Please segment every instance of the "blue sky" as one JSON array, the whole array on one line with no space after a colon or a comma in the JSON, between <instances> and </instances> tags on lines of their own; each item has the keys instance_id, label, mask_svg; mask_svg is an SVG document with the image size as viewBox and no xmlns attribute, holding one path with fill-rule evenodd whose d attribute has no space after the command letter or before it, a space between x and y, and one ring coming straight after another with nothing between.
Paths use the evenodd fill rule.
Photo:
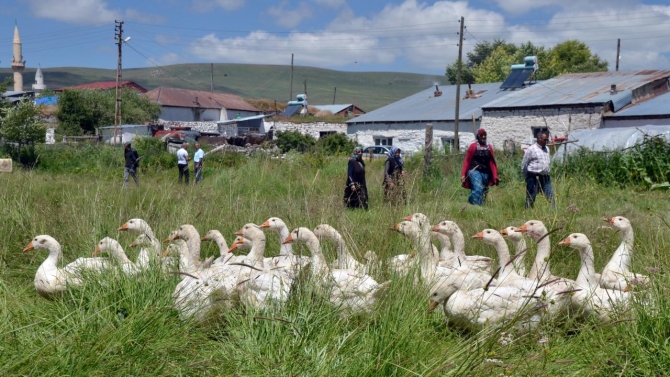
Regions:
<instances>
[{"instance_id":1,"label":"blue sky","mask_svg":"<svg viewBox=\"0 0 670 377\"><path fill-rule=\"evenodd\" d=\"M476 42L500 38L517 44L528 41L549 47L568 39L581 39L596 53L610 62L610 70L614 69L617 38L621 38L621 70L670 68L670 2L666 0L482 0L465 1L375 0L304 0L298 1L232 0L19 0L1 6L0 14L0 66L9 68L12 57L12 38L15 19L18 24L23 44L23 54L28 67L55 67L72 66L116 69L114 20L124 20L124 36L132 37L123 48L123 67L130 68L185 63L229 63L290 64L291 53L295 53L295 64L347 71L393 71L443 75L445 67L458 57L458 18L465 17L466 29L464 51L470 51Z\"/></svg>"}]
</instances>

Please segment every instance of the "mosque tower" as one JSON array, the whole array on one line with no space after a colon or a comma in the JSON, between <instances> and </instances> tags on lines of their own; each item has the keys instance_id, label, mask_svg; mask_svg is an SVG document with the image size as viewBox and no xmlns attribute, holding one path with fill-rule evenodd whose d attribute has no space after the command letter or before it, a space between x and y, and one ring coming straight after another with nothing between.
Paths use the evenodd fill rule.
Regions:
<instances>
[{"instance_id":1,"label":"mosque tower","mask_svg":"<svg viewBox=\"0 0 670 377\"><path fill-rule=\"evenodd\" d=\"M11 66L14 73L13 77L14 81L14 91L23 91L23 78L22 73L25 68L25 61L23 61L22 52L22 46L17 25L15 25L14 35L13 40L13 59L11 63Z\"/></svg>"},{"instance_id":2,"label":"mosque tower","mask_svg":"<svg viewBox=\"0 0 670 377\"><path fill-rule=\"evenodd\" d=\"M43 91L46 89L46 85L44 83L44 79L42 71L40 66L39 65L35 75L35 82L32 86L32 90L33 90L36 96L37 96Z\"/></svg>"}]
</instances>

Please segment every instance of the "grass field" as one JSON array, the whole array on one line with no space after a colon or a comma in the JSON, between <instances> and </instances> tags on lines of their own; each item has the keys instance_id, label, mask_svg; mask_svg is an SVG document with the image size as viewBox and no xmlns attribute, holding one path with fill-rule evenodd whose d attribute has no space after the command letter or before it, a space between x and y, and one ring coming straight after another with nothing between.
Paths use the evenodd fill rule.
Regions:
<instances>
[{"instance_id":1,"label":"grass field","mask_svg":"<svg viewBox=\"0 0 670 377\"><path fill-rule=\"evenodd\" d=\"M421 188L418 158L407 162L409 204L396 209L382 204L382 160L369 163L367 168L371 199L369 212L344 210L340 201L345 181L346 157L319 160L293 155L291 159L277 160L255 157L235 168L206 167L204 183L197 187L176 186L177 171L140 172L141 187L121 191L122 168L113 165L101 174L52 174L20 171L0 176L0 256L0 375L61 376L221 376L407 376L411 375L516 376L650 376L665 375L670 364L670 303L667 298L670 232L668 192L610 188L579 177L553 177L558 203L555 211L541 199L532 210L523 210L524 188L517 172L518 161L500 158L501 186L493 188L484 208L465 205L468 192L458 185L459 158L442 158L440 174L445 177ZM603 216L623 215L631 220L636 232L634 270L652 275L652 293L659 311L650 313L639 307L614 324L571 318L548 324L504 347L493 338L456 331L446 325L443 313L428 314L427 292L415 289L409 281L382 271L375 275L378 281L394 278L390 291L371 315L343 317L303 285L280 312L256 312L242 308L226 311L220 321L205 326L182 322L171 306L171 294L179 279L150 272L137 278L110 277L94 279L83 287L70 290L62 300L49 301L37 296L32 282L36 270L46 257L43 251L20 252L36 234L50 234L62 243L65 263L92 253L96 243L105 236L116 238L127 248L134 236L116 231L128 218L145 218L161 240L183 223L194 224L202 234L210 229L220 229L230 244L235 231L248 222L261 223L273 215L283 218L290 228L330 223L342 233L356 256L373 249L383 258L410 251L412 243L387 228L417 210L426 214L434 224L443 219L454 219L465 233L467 253L494 256L494 249L469 237L484 228L499 229L535 218L544 222L549 229L561 228L551 235L553 274L575 279L580 259L576 251L554 245L571 232L587 233L594 247L597 269L601 269L621 241L615 231L601 230ZM279 238L268 232L268 255L279 250ZM203 257L219 253L215 245L203 242ZM334 259L334 246L325 243L324 252L329 260ZM658 267L660 272L648 273L645 267ZM137 250L125 249L134 261ZM572 203L579 211L566 210Z\"/></svg>"}]
</instances>

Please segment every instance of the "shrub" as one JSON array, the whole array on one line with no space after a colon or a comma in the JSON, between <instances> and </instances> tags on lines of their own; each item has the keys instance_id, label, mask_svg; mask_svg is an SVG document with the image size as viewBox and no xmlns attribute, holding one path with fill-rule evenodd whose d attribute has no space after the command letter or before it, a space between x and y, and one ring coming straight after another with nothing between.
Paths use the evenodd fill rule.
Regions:
<instances>
[{"instance_id":1,"label":"shrub","mask_svg":"<svg viewBox=\"0 0 670 377\"><path fill-rule=\"evenodd\" d=\"M283 153L287 153L288 151L295 150L303 153L309 150L316 144L316 140L310 135L304 135L297 131L279 131L276 135L276 144L280 149Z\"/></svg>"},{"instance_id":2,"label":"shrub","mask_svg":"<svg viewBox=\"0 0 670 377\"><path fill-rule=\"evenodd\" d=\"M327 155L346 155L352 152L356 144L355 142L346 135L341 133L334 133L336 134L331 134L319 139L316 143L316 146L318 150Z\"/></svg>"}]
</instances>

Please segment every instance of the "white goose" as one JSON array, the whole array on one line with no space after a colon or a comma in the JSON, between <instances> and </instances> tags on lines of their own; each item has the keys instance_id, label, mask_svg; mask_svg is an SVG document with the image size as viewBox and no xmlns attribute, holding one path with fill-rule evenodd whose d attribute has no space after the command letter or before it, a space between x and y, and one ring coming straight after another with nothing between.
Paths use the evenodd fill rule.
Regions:
<instances>
[{"instance_id":1,"label":"white goose","mask_svg":"<svg viewBox=\"0 0 670 377\"><path fill-rule=\"evenodd\" d=\"M631 293L610 289L601 288L595 275L594 267L593 250L590 241L586 235L579 233L572 233L565 239L558 244L568 246L579 251L581 258L581 265L575 285L575 291L572 297L573 304L582 308L586 314L595 316L601 320L609 320L617 310L626 306L631 299Z\"/></svg>"},{"instance_id":2,"label":"white goose","mask_svg":"<svg viewBox=\"0 0 670 377\"><path fill-rule=\"evenodd\" d=\"M122 272L127 275L136 275L142 270L137 266L128 258L120 244L116 240L109 237L104 237L96 246L93 255L94 257L101 253L105 253L109 254L112 260L115 261Z\"/></svg>"},{"instance_id":3,"label":"white goose","mask_svg":"<svg viewBox=\"0 0 670 377\"><path fill-rule=\"evenodd\" d=\"M451 267L458 267L464 265L475 271L480 272L491 273L491 269L492 259L488 257L475 255L469 256L465 254L465 243L463 233L455 222L447 220L444 220L432 227L432 231L451 237L453 246L453 252L444 259L444 266Z\"/></svg>"},{"instance_id":4,"label":"white goose","mask_svg":"<svg viewBox=\"0 0 670 377\"><path fill-rule=\"evenodd\" d=\"M505 228L500 231L501 235L506 236L512 243L515 247L515 254L513 258L513 262L514 268L517 273L522 276L526 276L525 257L527 253L527 248L526 243L523 232L517 232L516 229L518 227L510 226Z\"/></svg>"},{"instance_id":5,"label":"white goose","mask_svg":"<svg viewBox=\"0 0 670 377\"><path fill-rule=\"evenodd\" d=\"M293 278L297 277L301 270L309 264L311 260L308 256L295 255L293 252L293 245L289 243L283 243L283 242L289 234L289 229L283 220L277 217L272 217L259 226L262 230L269 229L278 233L280 240L280 254L276 257L276 262L282 265L289 264L291 265L292 273Z\"/></svg>"},{"instance_id":6,"label":"white goose","mask_svg":"<svg viewBox=\"0 0 670 377\"><path fill-rule=\"evenodd\" d=\"M205 269L212 265L214 257L210 257L203 261L200 260L201 242L201 238L197 230L193 225L187 224L183 224L176 230L172 232L164 242L170 242L177 239L181 239L185 240L189 250L192 268L199 269Z\"/></svg>"},{"instance_id":7,"label":"white goose","mask_svg":"<svg viewBox=\"0 0 670 377\"><path fill-rule=\"evenodd\" d=\"M393 256L389 262L389 267L398 274L403 276L408 274L413 266L420 264L425 264L424 269L428 271L432 269L432 266L436 263L436 259L416 257L418 252L415 248L410 254L402 254ZM416 244L423 245L424 250L422 254L432 255L429 250L426 242L421 240L421 231L418 226L418 225L410 221L404 220L399 223L397 223L390 229L399 233L413 241Z\"/></svg>"},{"instance_id":8,"label":"white goose","mask_svg":"<svg viewBox=\"0 0 670 377\"><path fill-rule=\"evenodd\" d=\"M641 274L636 274L631 271L631 261L634 250L633 248L634 240L634 232L631 223L627 218L620 216L602 219L611 224L621 232L622 241L605 267L600 275L600 286L607 289L614 289L627 291L631 287L628 285L634 285L645 284L649 282L649 277Z\"/></svg>"},{"instance_id":9,"label":"white goose","mask_svg":"<svg viewBox=\"0 0 670 377\"><path fill-rule=\"evenodd\" d=\"M436 241L440 244L439 255L439 261L442 262L449 260L453 257L453 252L451 246L451 241L449 237L439 232L431 231L430 235L432 240Z\"/></svg>"},{"instance_id":10,"label":"white goose","mask_svg":"<svg viewBox=\"0 0 670 377\"><path fill-rule=\"evenodd\" d=\"M169 272L179 267L179 260L171 257L167 257L167 253L164 253L161 258L157 260L152 258L150 250L154 250L154 241L148 235L143 233L138 236L129 246L130 248L140 247L140 251L137 256L135 264L137 266L142 270L148 270L151 266L151 261L154 260L160 265L163 272Z\"/></svg>"},{"instance_id":11,"label":"white goose","mask_svg":"<svg viewBox=\"0 0 670 377\"><path fill-rule=\"evenodd\" d=\"M41 264L37 271L34 279L34 283L37 293L41 296L47 298L51 298L61 293L66 290L68 285L78 286L82 284L81 279L76 276L76 271L69 270L67 265L65 268L58 268L58 264L62 255L61 245L53 237L46 235L37 235L23 250L24 253L36 249L47 250L49 254L45 261Z\"/></svg>"},{"instance_id":12,"label":"white goose","mask_svg":"<svg viewBox=\"0 0 670 377\"><path fill-rule=\"evenodd\" d=\"M321 251L319 240L309 228L300 227L293 230L283 242L285 243L300 242L305 243L312 255L311 268L313 279L321 284L321 288L325 290L331 303L350 312L363 312L370 311L382 293L389 288L391 281L379 284L371 277L350 269L330 269Z\"/></svg>"},{"instance_id":13,"label":"white goose","mask_svg":"<svg viewBox=\"0 0 670 377\"><path fill-rule=\"evenodd\" d=\"M314 228L313 233L318 237L321 243L325 239L332 241L337 246L337 257L331 265L332 268L341 269L347 269L358 270L363 273L367 273L367 266L360 263L351 255L346 244L346 243L340 233L334 228L328 224L321 224Z\"/></svg>"},{"instance_id":14,"label":"white goose","mask_svg":"<svg viewBox=\"0 0 670 377\"><path fill-rule=\"evenodd\" d=\"M145 220L139 218L135 218L129 220L117 229L120 231L126 231L135 233L139 235L145 234L150 240L150 246L141 249L137 259L137 264L143 268L148 268L150 259L152 258L159 259L162 249L160 241L156 238L152 229Z\"/></svg>"}]
</instances>

